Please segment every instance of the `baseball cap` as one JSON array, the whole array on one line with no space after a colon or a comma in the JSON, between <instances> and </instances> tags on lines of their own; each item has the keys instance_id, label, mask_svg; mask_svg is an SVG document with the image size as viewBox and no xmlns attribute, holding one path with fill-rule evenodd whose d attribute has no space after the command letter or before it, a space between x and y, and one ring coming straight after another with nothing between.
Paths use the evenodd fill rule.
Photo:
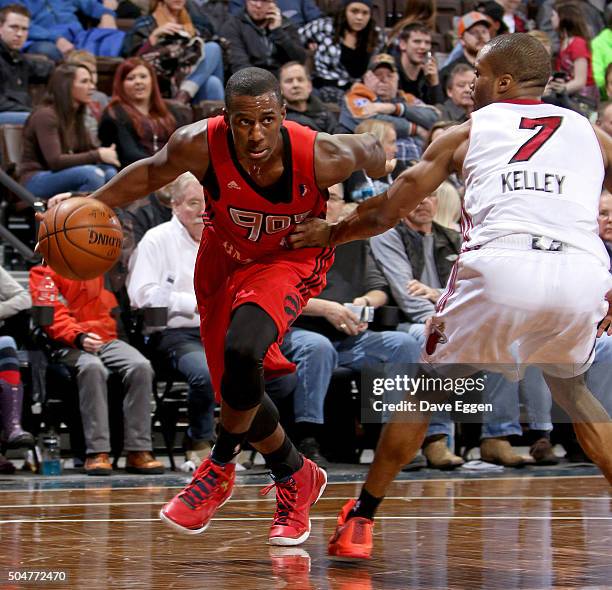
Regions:
<instances>
[{"instance_id":1,"label":"baseball cap","mask_svg":"<svg viewBox=\"0 0 612 590\"><path fill-rule=\"evenodd\" d=\"M504 14L504 8L494 0L487 0L482 2L476 6L477 11L488 17L494 24L499 22L499 27L497 31L497 35L508 33L508 28L503 20Z\"/></svg>"},{"instance_id":2,"label":"baseball cap","mask_svg":"<svg viewBox=\"0 0 612 590\"><path fill-rule=\"evenodd\" d=\"M393 72L397 73L397 69L394 57L392 55L385 53L379 53L371 58L368 68L369 70L373 71L380 67L387 67Z\"/></svg>"},{"instance_id":3,"label":"baseball cap","mask_svg":"<svg viewBox=\"0 0 612 590\"><path fill-rule=\"evenodd\" d=\"M463 15L459 20L457 28L458 36L462 37L466 30L479 23L485 24L487 27L491 27L491 23L488 17L484 14L480 12L475 11L471 11Z\"/></svg>"}]
</instances>

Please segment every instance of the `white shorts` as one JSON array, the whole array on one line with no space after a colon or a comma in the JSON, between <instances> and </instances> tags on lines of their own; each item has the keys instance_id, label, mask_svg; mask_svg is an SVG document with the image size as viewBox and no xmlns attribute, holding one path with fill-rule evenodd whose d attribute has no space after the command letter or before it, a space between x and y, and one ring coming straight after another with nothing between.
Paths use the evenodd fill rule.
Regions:
<instances>
[{"instance_id":1,"label":"white shorts","mask_svg":"<svg viewBox=\"0 0 612 590\"><path fill-rule=\"evenodd\" d=\"M446 291L440 299L435 317L436 324L442 322L446 343L439 342L434 354L423 353L423 361L434 366L438 372L457 375L466 374L476 369L503 373L510 380L520 379L527 365L539 365L546 374L566 378L582 374L589 368L593 357L597 324L606 315L608 304L603 297L612 286L612 278L608 271L595 256L569 247L560 252L531 249L531 236L517 235L497 239L479 249L462 253L453 269Z\"/></svg>"}]
</instances>

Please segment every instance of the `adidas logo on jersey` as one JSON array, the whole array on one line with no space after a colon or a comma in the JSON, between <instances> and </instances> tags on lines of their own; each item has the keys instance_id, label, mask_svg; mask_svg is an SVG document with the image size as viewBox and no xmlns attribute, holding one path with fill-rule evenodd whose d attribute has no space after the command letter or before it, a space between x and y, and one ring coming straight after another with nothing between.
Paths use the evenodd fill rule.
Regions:
<instances>
[{"instance_id":1,"label":"adidas logo on jersey","mask_svg":"<svg viewBox=\"0 0 612 590\"><path fill-rule=\"evenodd\" d=\"M227 188L232 189L241 190L241 188L239 184L235 181L231 180L233 181L228 182L227 187Z\"/></svg>"}]
</instances>

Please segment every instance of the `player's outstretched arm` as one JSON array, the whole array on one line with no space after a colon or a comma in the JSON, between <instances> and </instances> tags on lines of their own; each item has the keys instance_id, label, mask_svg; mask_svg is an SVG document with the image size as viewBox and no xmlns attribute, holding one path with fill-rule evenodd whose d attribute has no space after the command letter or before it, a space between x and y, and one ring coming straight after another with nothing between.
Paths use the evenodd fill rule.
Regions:
<instances>
[{"instance_id":1,"label":"player's outstretched arm","mask_svg":"<svg viewBox=\"0 0 612 590\"><path fill-rule=\"evenodd\" d=\"M137 199L149 194L171 182L183 173L189 171L193 173L197 178L202 178L208 166L208 147L206 135L207 124L205 120L179 128L171 137L166 146L152 156L136 162L127 167L90 196L100 200L111 207L123 207Z\"/></svg>"},{"instance_id":2,"label":"player's outstretched arm","mask_svg":"<svg viewBox=\"0 0 612 590\"><path fill-rule=\"evenodd\" d=\"M339 223L332 225L322 220L312 219L298 225L289 239L293 248L335 245L358 239L364 239L384 232L393 227L425 198L430 194L454 171L461 171L469 137L470 122L450 130L440 137L426 150L421 161L398 176L389 190L360 204L356 210Z\"/></svg>"}]
</instances>

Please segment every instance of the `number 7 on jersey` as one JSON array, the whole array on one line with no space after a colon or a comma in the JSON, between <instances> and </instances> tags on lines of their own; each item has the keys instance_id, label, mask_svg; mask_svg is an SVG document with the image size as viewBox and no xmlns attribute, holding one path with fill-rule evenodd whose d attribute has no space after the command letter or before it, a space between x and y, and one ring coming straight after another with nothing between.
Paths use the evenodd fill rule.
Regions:
<instances>
[{"instance_id":1,"label":"number 7 on jersey","mask_svg":"<svg viewBox=\"0 0 612 590\"><path fill-rule=\"evenodd\" d=\"M532 118L521 117L519 128L530 130L540 128L533 136L522 145L510 160L509 164L528 161L554 134L558 130L564 118L560 116L548 116L550 117Z\"/></svg>"}]
</instances>

